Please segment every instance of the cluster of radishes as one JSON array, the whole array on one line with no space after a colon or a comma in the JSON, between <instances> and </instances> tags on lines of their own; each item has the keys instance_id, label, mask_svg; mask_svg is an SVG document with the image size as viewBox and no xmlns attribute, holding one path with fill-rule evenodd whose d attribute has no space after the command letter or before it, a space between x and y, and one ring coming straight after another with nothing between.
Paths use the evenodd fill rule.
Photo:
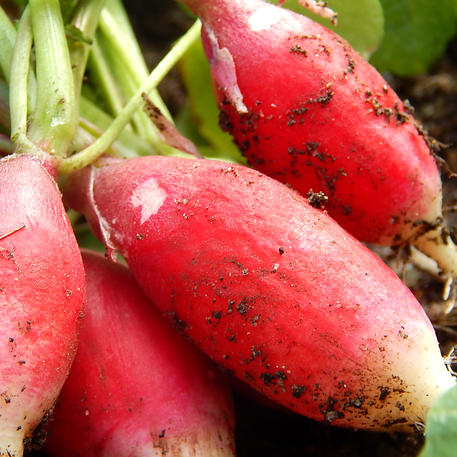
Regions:
<instances>
[{"instance_id":1,"label":"cluster of radishes","mask_svg":"<svg viewBox=\"0 0 457 457\"><path fill-rule=\"evenodd\" d=\"M432 325L416 298L397 276L358 240L389 245L410 242L436 260L445 277L457 275L455 247L442 224L440 176L433 156L410 114L378 73L337 36L303 16L259 0L185 0L201 20L203 41L221 110L221 122L249 160L250 167L209 159L153 156L125 159L107 156L59 181L61 159L56 151L68 149L76 133L64 109L55 112L47 129L38 129L14 108L11 115L16 152L0 160L0 456L20 456L42 418L49 417L46 450L50 455L137 456L168 455L233 456L234 416L227 381L217 365L276 402L307 417L341 426L377 430L412 430L421 426L434 399L456 383L444 364ZM70 207L84 215L95 235L104 243L111 260L120 252L130 269L91 252L80 251L65 211ZM17 33L27 34L27 13L36 21L42 4L54 2L31 0ZM53 140L54 132L64 124L68 133L62 144ZM47 37L36 34L37 63ZM10 91L31 82L13 80ZM37 67L40 82L47 69ZM13 69L22 65L17 56ZM50 33L50 40L63 39ZM45 105L36 112L47 113Z\"/></svg>"}]
</instances>

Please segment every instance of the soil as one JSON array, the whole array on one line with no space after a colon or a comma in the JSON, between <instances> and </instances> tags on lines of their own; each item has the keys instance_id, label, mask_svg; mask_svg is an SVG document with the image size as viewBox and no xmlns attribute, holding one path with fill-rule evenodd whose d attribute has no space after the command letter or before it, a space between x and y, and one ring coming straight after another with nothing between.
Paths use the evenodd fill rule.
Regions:
<instances>
[{"instance_id":1,"label":"soil","mask_svg":"<svg viewBox=\"0 0 457 457\"><path fill-rule=\"evenodd\" d=\"M237 414L236 444L238 457L366 457L416 457L424 443L421 434L414 435L377 433L343 429L315 422L300 416L256 402L244 393L235 390L235 402ZM416 117L433 137L444 144L440 154L447 162L450 169L457 171L457 65L457 41L450 43L446 54L427 74L414 78L402 78L384 75L402 99L408 99L415 108ZM151 69L166 52L170 44L186 30L192 22L175 3L169 0L156 0L152 3L146 0L125 2ZM177 72L172 72L159 89L172 112L177 112L186 98ZM414 285L414 292L429 311L431 304L438 300L442 285L431 277L423 274ZM457 341L457 335L452 323L435 321L444 352ZM443 169L445 208L451 208L457 205L456 179L447 178ZM450 211L445 214L451 226L456 222L454 213Z\"/></svg>"}]
</instances>

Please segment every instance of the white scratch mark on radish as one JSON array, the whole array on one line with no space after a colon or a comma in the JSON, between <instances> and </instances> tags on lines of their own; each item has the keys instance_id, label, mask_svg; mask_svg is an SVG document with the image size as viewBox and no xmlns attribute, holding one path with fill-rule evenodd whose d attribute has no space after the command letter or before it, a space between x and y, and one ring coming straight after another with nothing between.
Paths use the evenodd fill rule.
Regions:
<instances>
[{"instance_id":1,"label":"white scratch mark on radish","mask_svg":"<svg viewBox=\"0 0 457 457\"><path fill-rule=\"evenodd\" d=\"M157 213L165 200L167 195L164 189L159 186L154 178L150 178L137 186L131 196L130 200L134 208L141 207L141 219L140 224L142 224L148 220L151 216Z\"/></svg>"},{"instance_id":2,"label":"white scratch mark on radish","mask_svg":"<svg viewBox=\"0 0 457 457\"><path fill-rule=\"evenodd\" d=\"M280 20L287 17L287 13L283 13L282 11L275 7L271 5L266 5L262 7L255 10L248 19L248 23L251 30L255 32L267 30L272 26L277 24Z\"/></svg>"},{"instance_id":3,"label":"white scratch mark on radish","mask_svg":"<svg viewBox=\"0 0 457 457\"><path fill-rule=\"evenodd\" d=\"M106 219L102 215L95 200L94 193L94 187L96 168L92 166L90 169L89 188L89 198L94 212L98 221L103 243L104 243L107 250L107 254L112 261L116 261L117 249L113 241L111 236L114 231Z\"/></svg>"},{"instance_id":4,"label":"white scratch mark on radish","mask_svg":"<svg viewBox=\"0 0 457 457\"><path fill-rule=\"evenodd\" d=\"M230 52L227 48L220 48L217 38L213 30L207 24L203 28L203 33L205 34L211 49L211 55L209 60L212 70L212 74L220 88L223 89L229 101L232 103L239 113L247 113L248 110L243 101L243 96L238 85L234 60Z\"/></svg>"}]
</instances>

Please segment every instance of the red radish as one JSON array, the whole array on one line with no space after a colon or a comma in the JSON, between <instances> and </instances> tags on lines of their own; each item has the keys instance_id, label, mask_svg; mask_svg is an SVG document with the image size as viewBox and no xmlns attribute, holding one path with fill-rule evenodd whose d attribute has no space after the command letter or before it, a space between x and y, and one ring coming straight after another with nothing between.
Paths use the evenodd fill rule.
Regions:
<instances>
[{"instance_id":1,"label":"red radish","mask_svg":"<svg viewBox=\"0 0 457 457\"><path fill-rule=\"evenodd\" d=\"M226 382L215 366L180 336L172 330L140 289L125 266L108 262L102 255L83 250L83 259L87 277L87 309L81 328L79 348L69 378L65 384L50 425L50 434L46 445L49 456L120 457L145 456L233 456L233 410Z\"/></svg>"},{"instance_id":2,"label":"red radish","mask_svg":"<svg viewBox=\"0 0 457 457\"><path fill-rule=\"evenodd\" d=\"M202 35L204 48L210 63L214 87L221 110L220 121L222 128L230 132L251 166L291 186L312 199L322 191L328 197L327 210L345 229L361 240L373 243L393 245L410 240L426 253L437 260L443 270L457 276L457 251L448 234L441 226L441 183L438 169L420 129L405 106L377 71L357 54L347 42L321 25L303 16L260 0L183 0L203 21Z\"/></svg>"},{"instance_id":3,"label":"red radish","mask_svg":"<svg viewBox=\"0 0 457 457\"><path fill-rule=\"evenodd\" d=\"M39 159L24 155L13 155L0 160L0 341L0 456L21 456L23 452L23 441L30 439L34 429L52 407L63 384L76 351L79 318L83 308L85 290L84 273L80 253L53 177L46 170Z\"/></svg>"},{"instance_id":4,"label":"red radish","mask_svg":"<svg viewBox=\"0 0 457 457\"><path fill-rule=\"evenodd\" d=\"M455 383L443 362L433 328L422 308L410 291L383 262L324 213L310 206L306 199L277 181L249 168L217 161L152 156L126 160L110 159L74 175L68 180L66 199L71 206L85 214L94 231L111 250L118 250L126 259L138 283L172 322L214 360L269 397L306 416L343 426L371 429L407 429L423 419L435 396Z\"/></svg>"}]
</instances>

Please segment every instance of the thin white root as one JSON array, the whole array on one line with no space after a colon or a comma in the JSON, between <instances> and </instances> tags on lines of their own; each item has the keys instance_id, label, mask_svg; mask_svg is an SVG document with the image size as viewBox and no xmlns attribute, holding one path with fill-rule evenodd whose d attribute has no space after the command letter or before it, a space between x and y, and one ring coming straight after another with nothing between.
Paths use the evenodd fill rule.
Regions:
<instances>
[{"instance_id":1,"label":"thin white root","mask_svg":"<svg viewBox=\"0 0 457 457\"><path fill-rule=\"evenodd\" d=\"M453 376L457 376L457 372L452 368L452 365L455 365L457 362L457 346L453 346L449 352L445 357L444 355L444 362L446 366L449 371Z\"/></svg>"},{"instance_id":2,"label":"thin white root","mask_svg":"<svg viewBox=\"0 0 457 457\"><path fill-rule=\"evenodd\" d=\"M419 269L427 273L436 278L441 278L441 270L438 265L436 261L416 248L415 246L410 246L409 260Z\"/></svg>"},{"instance_id":3,"label":"thin white root","mask_svg":"<svg viewBox=\"0 0 457 457\"><path fill-rule=\"evenodd\" d=\"M445 227L438 225L425 233L421 234L411 242L415 245L410 248L411 255L410 260L420 269L428 273L437 278L441 279L443 283L442 302L433 304L428 311L429 316L436 326L438 325L455 327L457 323L455 319L455 315L457 295L457 248L450 236L448 231Z\"/></svg>"},{"instance_id":4,"label":"thin white root","mask_svg":"<svg viewBox=\"0 0 457 457\"><path fill-rule=\"evenodd\" d=\"M454 283L454 279L452 276L448 276L445 281L443 291L443 300L448 301L450 300L451 294L455 289ZM449 313L455 307L453 306L446 312Z\"/></svg>"},{"instance_id":5,"label":"thin white root","mask_svg":"<svg viewBox=\"0 0 457 457\"><path fill-rule=\"evenodd\" d=\"M413 240L412 239L412 244L420 251L435 261L441 271L439 275L447 280L450 277L457 278L457 247L452 240L446 228L442 226L438 226L422 234Z\"/></svg>"},{"instance_id":6,"label":"thin white root","mask_svg":"<svg viewBox=\"0 0 457 457\"><path fill-rule=\"evenodd\" d=\"M434 324L436 328L456 328L457 322L454 310L455 310L456 298L455 289L453 289L448 299L442 302L435 303L431 304L428 308L427 313L429 317Z\"/></svg>"},{"instance_id":7,"label":"thin white root","mask_svg":"<svg viewBox=\"0 0 457 457\"><path fill-rule=\"evenodd\" d=\"M327 2L323 1L309 0L298 0L301 5L310 11L326 19L329 19L333 25L337 26L337 21L338 13L337 13L327 6ZM283 0L279 3L283 3Z\"/></svg>"},{"instance_id":8,"label":"thin white root","mask_svg":"<svg viewBox=\"0 0 457 457\"><path fill-rule=\"evenodd\" d=\"M450 274L443 274L441 269L436 261L413 246L410 246L410 254L409 259L416 267L425 272L436 278L440 279L444 282L443 287L442 299L445 301L449 301L451 296L451 292L455 289L455 284L454 277ZM451 308L446 314L452 310Z\"/></svg>"}]
</instances>

